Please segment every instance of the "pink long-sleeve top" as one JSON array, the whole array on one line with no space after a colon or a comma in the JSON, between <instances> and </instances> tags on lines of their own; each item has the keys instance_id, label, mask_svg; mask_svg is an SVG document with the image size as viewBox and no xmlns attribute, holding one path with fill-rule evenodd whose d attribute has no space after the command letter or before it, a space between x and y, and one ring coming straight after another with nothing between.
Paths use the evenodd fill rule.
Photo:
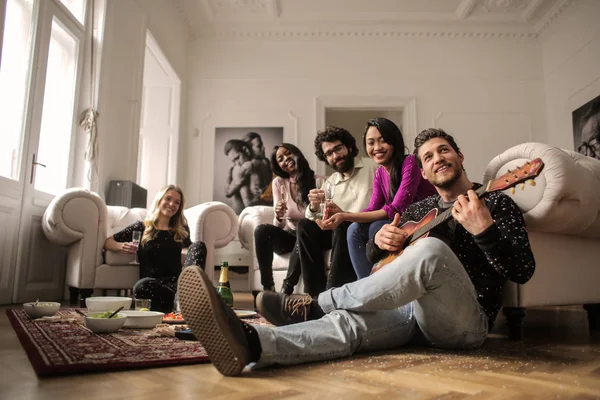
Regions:
<instances>
[{"instance_id":1,"label":"pink long-sleeve top","mask_svg":"<svg viewBox=\"0 0 600 400\"><path fill-rule=\"evenodd\" d=\"M296 226L299 220L305 217L305 213L306 207L299 206L294 200L290 194L290 180L279 177L275 177L272 182L273 204L275 205L281 200L281 186L285 186L288 196L286 204L287 208L286 215L289 219L283 219L279 222L275 216L272 224L274 225L287 230L296 230ZM315 178L320 177L320 175L315 174Z\"/></svg>"},{"instance_id":2,"label":"pink long-sleeve top","mask_svg":"<svg viewBox=\"0 0 600 400\"><path fill-rule=\"evenodd\" d=\"M437 193L434 187L426 180L422 176L421 172L414 155L406 156L402 166L402 179L399 187L393 199L389 199L389 194L390 176L386 169L382 166L376 170L373 182L373 190L369 205L363 212L372 211L383 209L387 214L389 219L393 219L395 213L402 214L409 205Z\"/></svg>"}]
</instances>

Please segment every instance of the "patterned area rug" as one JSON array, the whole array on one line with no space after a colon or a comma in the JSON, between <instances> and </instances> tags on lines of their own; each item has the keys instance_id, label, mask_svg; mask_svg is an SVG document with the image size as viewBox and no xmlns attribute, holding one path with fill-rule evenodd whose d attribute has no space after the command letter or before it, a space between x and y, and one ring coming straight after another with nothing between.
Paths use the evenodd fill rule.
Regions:
<instances>
[{"instance_id":1,"label":"patterned area rug","mask_svg":"<svg viewBox=\"0 0 600 400\"><path fill-rule=\"evenodd\" d=\"M62 320L52 322L48 320L39 319L33 320L22 309L8 309L7 315L38 376L66 375L70 374L143 368L202 363L210 362L202 345L196 341L184 341L176 338L159 335L156 329L123 329L111 334L95 334L86 328L82 319L73 309L65 308L56 313ZM262 317L244 319L249 323L258 324L268 324Z\"/></svg>"}]
</instances>

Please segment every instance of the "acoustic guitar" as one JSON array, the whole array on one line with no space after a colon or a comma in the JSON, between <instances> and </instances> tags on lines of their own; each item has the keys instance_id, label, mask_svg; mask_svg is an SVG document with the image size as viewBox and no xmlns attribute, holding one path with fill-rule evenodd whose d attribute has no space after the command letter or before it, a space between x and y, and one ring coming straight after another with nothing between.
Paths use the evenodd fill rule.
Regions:
<instances>
[{"instance_id":1,"label":"acoustic guitar","mask_svg":"<svg viewBox=\"0 0 600 400\"><path fill-rule=\"evenodd\" d=\"M438 215L439 210L436 208L430 210L419 222L409 221L402 225L401 227L408 235L401 250L390 252L374 265L371 271L371 275L401 255L406 247L412 245L420 239L427 237L431 230L452 218L452 206ZM516 169L488 182L487 184L479 188L476 192L479 198L483 197L488 193L504 190L511 188L514 194L515 186L522 182L522 189L524 189L525 181L530 181L531 186L536 184L532 179L538 176L544 165L541 159L537 158Z\"/></svg>"}]
</instances>

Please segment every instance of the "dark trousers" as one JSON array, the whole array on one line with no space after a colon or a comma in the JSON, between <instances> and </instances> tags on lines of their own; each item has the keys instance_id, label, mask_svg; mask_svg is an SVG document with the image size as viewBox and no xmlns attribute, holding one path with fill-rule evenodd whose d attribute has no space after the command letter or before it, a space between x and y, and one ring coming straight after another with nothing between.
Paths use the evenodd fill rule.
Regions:
<instances>
[{"instance_id":1,"label":"dark trousers","mask_svg":"<svg viewBox=\"0 0 600 400\"><path fill-rule=\"evenodd\" d=\"M255 251L261 275L261 284L265 290L274 287L273 268L273 253L280 254L290 253L294 248L296 241L296 231L288 231L276 226L269 224L261 224L255 229L254 234Z\"/></svg>"},{"instance_id":2,"label":"dark trousers","mask_svg":"<svg viewBox=\"0 0 600 400\"><path fill-rule=\"evenodd\" d=\"M306 293L315 296L327 289L334 287L339 287L347 283L355 281L357 278L350 259L347 242L347 230L350 225L349 221L342 223L334 230L323 230L313 221L306 219L301 219L297 226L297 242L298 256L294 261L293 256L290 260L290 270L288 270L288 276L298 270L297 266L292 266L292 261L300 265ZM327 249L332 249L329 276L325 274L324 254Z\"/></svg>"},{"instance_id":3,"label":"dark trousers","mask_svg":"<svg viewBox=\"0 0 600 400\"><path fill-rule=\"evenodd\" d=\"M172 311L176 293L178 276L168 276L166 277L146 277L142 278L135 283L133 287L133 293L135 298L146 299L151 299L151 310L167 313ZM184 267L196 265L204 269L205 267L207 251L205 244L202 242L194 242L188 249L185 262Z\"/></svg>"}]
</instances>

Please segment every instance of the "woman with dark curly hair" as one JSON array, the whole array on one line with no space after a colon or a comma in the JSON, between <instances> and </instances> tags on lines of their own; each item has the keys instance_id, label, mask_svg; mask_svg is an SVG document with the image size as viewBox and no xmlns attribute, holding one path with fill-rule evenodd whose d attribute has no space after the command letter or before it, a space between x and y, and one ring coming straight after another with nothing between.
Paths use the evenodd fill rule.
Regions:
<instances>
[{"instance_id":1,"label":"woman with dark curly hair","mask_svg":"<svg viewBox=\"0 0 600 400\"><path fill-rule=\"evenodd\" d=\"M282 254L293 251L296 240L296 223L304 217L306 207L308 203L308 196L309 190L315 187L315 175L301 151L294 145L287 143L283 143L274 147L271 157L271 167L276 177L272 182L273 201L275 210L275 216L272 224L261 224L254 230L255 244L255 251L261 274L261 280L264 290L275 290L272 267L273 259L273 253ZM288 287L293 287L298 282L301 271L288 271L288 276L284 284ZM297 257L295 251L291 257ZM289 263L294 266L297 263Z\"/></svg>"}]
</instances>

